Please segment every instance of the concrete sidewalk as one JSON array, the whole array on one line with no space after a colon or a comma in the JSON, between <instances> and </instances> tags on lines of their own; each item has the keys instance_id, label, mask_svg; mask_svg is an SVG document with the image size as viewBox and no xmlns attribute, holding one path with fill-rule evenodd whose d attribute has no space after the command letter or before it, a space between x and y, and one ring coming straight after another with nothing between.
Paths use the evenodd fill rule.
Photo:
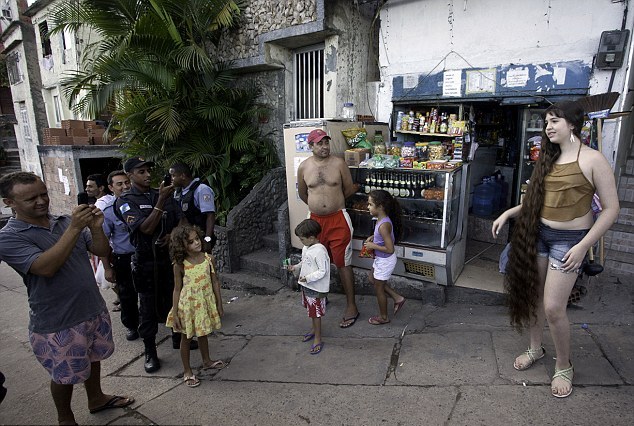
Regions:
<instances>
[{"instance_id":1,"label":"concrete sidewalk","mask_svg":"<svg viewBox=\"0 0 634 426\"><path fill-rule=\"evenodd\" d=\"M624 278L605 276L591 281L581 307L568 309L572 325L572 351L575 368L574 393L563 401L550 396L550 380L554 367L554 348L547 331L544 336L547 356L528 371L518 372L512 368L513 358L527 347L527 335L520 336L509 326L505 307L458 304L435 307L416 300L408 300L397 317L387 326L371 326L366 320L378 310L373 296L358 296L360 319L353 327L344 330L337 327L344 305L344 296L332 293L324 323L324 348L319 355L309 355L310 343L301 343L301 336L310 329L310 322L299 302L299 294L285 288L272 296L257 296L224 289L225 313L222 330L210 338L211 356L229 361L229 366L221 371L198 371L203 385L190 390L183 383L179 352L172 349L167 328L161 327L159 354L163 368L150 376L143 371L142 342L127 342L117 313L112 313L117 350L102 366L104 392L135 396L136 401L130 408L88 414L84 389L79 385L74 394L73 407L79 424L133 424L302 425L306 424L401 425L527 425L532 424L633 425L634 377L634 289ZM31 353L27 332L28 306L24 287L18 275L4 264L0 265L0 316L1 320L0 369L7 377L8 396L0 406L0 424L55 424L56 414L49 392L49 377ZM200 354L194 351L191 365L200 367ZM114 296L110 290L103 293L110 307Z\"/></svg>"}]
</instances>

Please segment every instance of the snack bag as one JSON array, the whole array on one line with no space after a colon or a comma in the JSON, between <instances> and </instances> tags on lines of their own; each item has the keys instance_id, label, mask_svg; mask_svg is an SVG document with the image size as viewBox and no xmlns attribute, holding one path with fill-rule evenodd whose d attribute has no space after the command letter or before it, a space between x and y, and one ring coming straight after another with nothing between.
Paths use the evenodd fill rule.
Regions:
<instances>
[{"instance_id":1,"label":"snack bag","mask_svg":"<svg viewBox=\"0 0 634 426\"><path fill-rule=\"evenodd\" d=\"M366 246L364 245L361 250L359 254L359 257L362 258L374 258L375 256L374 254L374 250L366 248Z\"/></svg>"},{"instance_id":2,"label":"snack bag","mask_svg":"<svg viewBox=\"0 0 634 426\"><path fill-rule=\"evenodd\" d=\"M348 145L353 148L363 142L365 144L366 142L367 132L365 128L349 128L341 131L345 138Z\"/></svg>"}]
</instances>

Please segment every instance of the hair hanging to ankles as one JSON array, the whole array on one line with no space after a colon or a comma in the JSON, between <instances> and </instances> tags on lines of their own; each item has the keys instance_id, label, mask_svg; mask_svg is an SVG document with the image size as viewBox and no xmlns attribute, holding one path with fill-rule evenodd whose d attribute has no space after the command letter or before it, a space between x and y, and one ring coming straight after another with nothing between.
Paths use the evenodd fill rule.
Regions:
<instances>
[{"instance_id":1,"label":"hair hanging to ankles","mask_svg":"<svg viewBox=\"0 0 634 426\"><path fill-rule=\"evenodd\" d=\"M509 311L511 324L520 331L524 327L528 327L535 318L538 297L539 273L537 266L537 243L539 232L541 211L544 203L544 178L552 169L561 152L559 145L550 142L545 131L546 123L542 132L541 153L535 165L522 206L511 236L511 247L504 284L509 297ZM551 106L543 112L544 124L547 113L563 119L573 126L572 133L580 139L583 122L583 110L576 102L561 102Z\"/></svg>"}]
</instances>

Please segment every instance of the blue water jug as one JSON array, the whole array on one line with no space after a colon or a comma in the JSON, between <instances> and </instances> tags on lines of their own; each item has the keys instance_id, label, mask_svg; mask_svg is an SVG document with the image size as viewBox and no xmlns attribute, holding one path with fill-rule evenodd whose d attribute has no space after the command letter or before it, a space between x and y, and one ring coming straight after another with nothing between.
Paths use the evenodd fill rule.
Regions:
<instances>
[{"instance_id":1,"label":"blue water jug","mask_svg":"<svg viewBox=\"0 0 634 426\"><path fill-rule=\"evenodd\" d=\"M488 178L484 178L482 183L475 188L473 199L472 211L474 215L481 216L489 216L493 214L493 206L495 195L495 188L490 183Z\"/></svg>"},{"instance_id":2,"label":"blue water jug","mask_svg":"<svg viewBox=\"0 0 634 426\"><path fill-rule=\"evenodd\" d=\"M498 212L502 206L501 201L502 190L502 186L500 182L496 179L497 175L492 175L489 179L489 183L494 189L493 210L493 212Z\"/></svg>"}]
</instances>

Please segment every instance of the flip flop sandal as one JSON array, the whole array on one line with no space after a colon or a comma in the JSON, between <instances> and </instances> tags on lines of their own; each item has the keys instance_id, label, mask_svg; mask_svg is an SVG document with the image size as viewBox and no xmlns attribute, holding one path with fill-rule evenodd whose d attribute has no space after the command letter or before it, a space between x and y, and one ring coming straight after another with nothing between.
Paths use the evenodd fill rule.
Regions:
<instances>
[{"instance_id":1,"label":"flip flop sandal","mask_svg":"<svg viewBox=\"0 0 634 426\"><path fill-rule=\"evenodd\" d=\"M570 383L570 390L565 394L560 395L555 393L555 390L551 388L551 392L554 397L561 398L565 398L569 396L572 392L573 388L572 384L572 380L574 375L574 368L572 362L568 368L559 370L555 367L555 373L552 378L553 382L555 378L560 378ZM552 381L551 384L552 386Z\"/></svg>"},{"instance_id":2,"label":"flip flop sandal","mask_svg":"<svg viewBox=\"0 0 634 426\"><path fill-rule=\"evenodd\" d=\"M197 379L195 375L189 376L185 375L183 378L184 381L187 387L193 388L199 386L201 383L199 379Z\"/></svg>"},{"instance_id":3,"label":"flip flop sandal","mask_svg":"<svg viewBox=\"0 0 634 426\"><path fill-rule=\"evenodd\" d=\"M389 318L388 320L384 320L382 317L378 316L374 316L374 317L369 318L368 322L373 325L381 325L389 323L390 322Z\"/></svg>"},{"instance_id":4,"label":"flip flop sandal","mask_svg":"<svg viewBox=\"0 0 634 426\"><path fill-rule=\"evenodd\" d=\"M324 342L321 342L317 344L311 346L310 354L313 355L319 354L322 350L323 348Z\"/></svg>"},{"instance_id":5,"label":"flip flop sandal","mask_svg":"<svg viewBox=\"0 0 634 426\"><path fill-rule=\"evenodd\" d=\"M357 312L356 316L348 318L343 317L342 321L343 322L339 324L340 328L348 328L355 324L360 315L360 312Z\"/></svg>"},{"instance_id":6,"label":"flip flop sandal","mask_svg":"<svg viewBox=\"0 0 634 426\"><path fill-rule=\"evenodd\" d=\"M122 408L126 407L134 403L134 398L121 396L113 396L108 402L101 406L88 411L92 414L98 413L98 412L109 409Z\"/></svg>"},{"instance_id":7,"label":"flip flop sandal","mask_svg":"<svg viewBox=\"0 0 634 426\"><path fill-rule=\"evenodd\" d=\"M531 349L530 347L523 353L528 357L529 361L527 364L521 367L517 367L514 362L513 366L516 370L521 371L527 370L529 368L537 361L545 356L546 352L543 346L538 349Z\"/></svg>"},{"instance_id":8,"label":"flip flop sandal","mask_svg":"<svg viewBox=\"0 0 634 426\"><path fill-rule=\"evenodd\" d=\"M215 369L220 370L226 367L228 365L222 360L215 360L217 361L212 361L212 362L209 366L205 366L203 363L203 370Z\"/></svg>"},{"instance_id":9,"label":"flip flop sandal","mask_svg":"<svg viewBox=\"0 0 634 426\"><path fill-rule=\"evenodd\" d=\"M313 339L314 337L314 333L305 333L303 337L302 342L307 342Z\"/></svg>"},{"instance_id":10,"label":"flip flop sandal","mask_svg":"<svg viewBox=\"0 0 634 426\"><path fill-rule=\"evenodd\" d=\"M407 299L403 299L401 302L395 303L394 304L393 316L397 316L396 315L404 304L406 300Z\"/></svg>"}]
</instances>

